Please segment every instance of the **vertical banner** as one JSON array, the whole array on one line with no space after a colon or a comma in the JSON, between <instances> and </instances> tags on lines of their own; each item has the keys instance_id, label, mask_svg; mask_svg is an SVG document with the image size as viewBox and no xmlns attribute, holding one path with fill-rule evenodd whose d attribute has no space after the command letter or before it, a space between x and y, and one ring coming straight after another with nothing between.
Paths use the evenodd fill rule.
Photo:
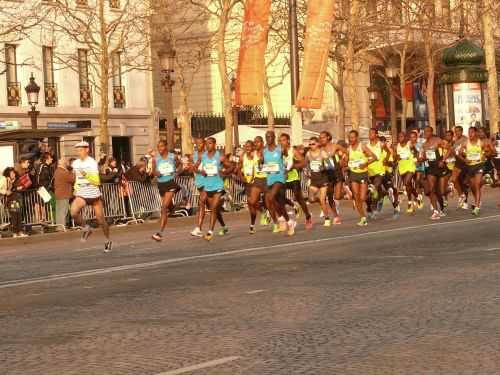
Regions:
<instances>
[{"instance_id":1,"label":"vertical banner","mask_svg":"<svg viewBox=\"0 0 500 375\"><path fill-rule=\"evenodd\" d=\"M296 106L300 108L311 108L316 109L321 108L323 99L328 61L329 50L331 39L332 25L334 18L335 0L309 0L308 5L304 46L304 61L300 86L296 102Z\"/></svg>"},{"instance_id":2,"label":"vertical banner","mask_svg":"<svg viewBox=\"0 0 500 375\"><path fill-rule=\"evenodd\" d=\"M481 127L482 121L482 110L481 87L481 83L460 83L456 84L453 84L453 97L454 111L455 125L463 127L465 136L467 134L469 127Z\"/></svg>"},{"instance_id":3,"label":"vertical banner","mask_svg":"<svg viewBox=\"0 0 500 375\"><path fill-rule=\"evenodd\" d=\"M235 97L236 105L261 105L263 102L263 91L265 67L265 54L267 46L269 26L269 16L271 4L271 0L246 0L243 26L241 38L239 60L238 65Z\"/></svg>"}]
</instances>

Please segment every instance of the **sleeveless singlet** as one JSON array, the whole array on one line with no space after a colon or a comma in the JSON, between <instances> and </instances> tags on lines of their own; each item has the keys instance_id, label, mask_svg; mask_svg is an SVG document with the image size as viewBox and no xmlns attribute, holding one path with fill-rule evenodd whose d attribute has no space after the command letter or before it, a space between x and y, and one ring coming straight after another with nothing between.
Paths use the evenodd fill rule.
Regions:
<instances>
[{"instance_id":1,"label":"sleeveless singlet","mask_svg":"<svg viewBox=\"0 0 500 375\"><path fill-rule=\"evenodd\" d=\"M212 192L224 189L224 182L222 177L220 176L221 164L220 160L221 156L217 150L212 157L208 157L208 152L204 151L202 158L203 168L206 172L205 183L204 187L207 192Z\"/></svg>"},{"instance_id":2,"label":"sleeveless singlet","mask_svg":"<svg viewBox=\"0 0 500 375\"><path fill-rule=\"evenodd\" d=\"M266 174L267 182L268 186L271 186L276 183L280 183L284 184L286 179L285 178L285 169L282 154L281 148L277 145L274 150L270 151L268 147L265 148L263 153L264 157L264 163L263 170Z\"/></svg>"},{"instance_id":3,"label":"sleeveless singlet","mask_svg":"<svg viewBox=\"0 0 500 375\"><path fill-rule=\"evenodd\" d=\"M157 178L159 183L164 183L172 181L175 177L176 171L176 165L175 158L173 153L169 152L166 159L163 159L161 155L156 156L156 169L161 174Z\"/></svg>"},{"instance_id":4,"label":"sleeveless singlet","mask_svg":"<svg viewBox=\"0 0 500 375\"><path fill-rule=\"evenodd\" d=\"M368 173L370 177L376 176L379 175L383 175L385 174L385 170L383 162L382 147L379 141L377 144L372 146L369 142L366 146L374 153L377 158L377 160L372 162L368 166Z\"/></svg>"},{"instance_id":5,"label":"sleeveless singlet","mask_svg":"<svg viewBox=\"0 0 500 375\"><path fill-rule=\"evenodd\" d=\"M358 148L354 149L350 146L348 151L349 153L349 159L348 166L351 172L358 173L365 173L368 171L368 167L360 168L361 165L368 163L368 159L362 149L361 144L358 144Z\"/></svg>"}]
</instances>

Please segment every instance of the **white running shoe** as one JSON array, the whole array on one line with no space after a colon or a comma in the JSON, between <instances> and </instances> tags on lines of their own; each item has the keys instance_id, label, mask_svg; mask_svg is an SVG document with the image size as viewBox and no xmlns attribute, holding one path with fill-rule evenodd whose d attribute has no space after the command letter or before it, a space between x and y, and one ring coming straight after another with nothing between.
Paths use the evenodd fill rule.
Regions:
<instances>
[{"instance_id":1,"label":"white running shoe","mask_svg":"<svg viewBox=\"0 0 500 375\"><path fill-rule=\"evenodd\" d=\"M199 227L196 227L191 233L192 236L197 237L203 237L203 233Z\"/></svg>"}]
</instances>

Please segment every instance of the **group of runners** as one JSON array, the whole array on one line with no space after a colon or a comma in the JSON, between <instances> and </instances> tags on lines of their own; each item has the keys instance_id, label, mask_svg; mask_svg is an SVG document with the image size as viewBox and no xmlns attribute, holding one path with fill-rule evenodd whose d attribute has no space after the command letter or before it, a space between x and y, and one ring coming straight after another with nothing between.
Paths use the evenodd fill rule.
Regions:
<instances>
[{"instance_id":1,"label":"group of runners","mask_svg":"<svg viewBox=\"0 0 500 375\"><path fill-rule=\"evenodd\" d=\"M424 129L422 139L417 131L401 132L391 146L375 129L370 129L368 142L362 144L357 131L350 131L347 142L333 142L331 134L325 131L310 139L308 147L292 147L288 134L277 135L269 130L264 139L260 137L246 141L241 155L235 156L226 155L218 149L214 138L198 138L194 140L195 150L188 163L169 151L166 141L159 141L157 154L153 161L153 168L162 201L160 228L152 237L156 241L163 240L170 210L174 207L174 195L181 189L176 180L177 174L192 172L199 192L199 208L196 219L196 227L190 234L209 241L213 240L216 224L220 225L219 236L229 233L223 217L223 197L225 193L225 178L233 176L244 183L250 217L249 234L255 234L257 217L260 213L260 224L272 224L273 232L285 232L291 236L295 234L296 220L302 213L305 218L305 227L308 231L314 225L308 203L320 202L324 226L341 225L340 200L352 200L353 207L359 214L358 226L365 226L381 212L386 199L390 202L395 220L399 218L403 200L395 180L396 172L400 179L407 202L407 214L413 214L424 207L424 196L428 197L432 213L430 219L437 220L446 215L449 194L458 194L459 208L471 208L473 215L479 215L481 206L481 189L486 168L500 169L500 135L491 140L475 127L468 128L468 138L458 126L441 138L435 135L431 126ZM100 214L102 205L96 189L88 189L96 184L86 174L77 178L76 194L78 198L78 184L83 183L81 190L87 195L76 200L72 209L73 217L79 221L79 211L86 204L92 204ZM304 174L308 176L309 193L306 201L302 190ZM207 232L202 232L207 213L210 213ZM86 226L82 237L88 238L91 228ZM104 220L97 220L104 225L106 237L109 233ZM289 215L288 205L292 207L296 215ZM109 238L105 249L112 249ZM287 199L287 190L291 192L292 200ZM84 151L80 154L88 159L88 154Z\"/></svg>"}]
</instances>

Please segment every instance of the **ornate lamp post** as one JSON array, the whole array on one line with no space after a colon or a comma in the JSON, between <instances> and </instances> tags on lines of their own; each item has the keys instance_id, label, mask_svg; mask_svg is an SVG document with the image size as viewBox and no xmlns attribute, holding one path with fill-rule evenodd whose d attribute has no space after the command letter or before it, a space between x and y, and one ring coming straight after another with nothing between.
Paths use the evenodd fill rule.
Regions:
<instances>
[{"instance_id":1,"label":"ornate lamp post","mask_svg":"<svg viewBox=\"0 0 500 375\"><path fill-rule=\"evenodd\" d=\"M233 118L234 134L233 132L234 140L233 142L234 146L235 151L239 146L239 133L238 112L238 108L236 104L236 79L237 78L233 77L230 84L231 94L232 108Z\"/></svg>"},{"instance_id":2,"label":"ornate lamp post","mask_svg":"<svg viewBox=\"0 0 500 375\"><path fill-rule=\"evenodd\" d=\"M31 124L33 130L37 129L37 118L40 112L36 110L36 106L38 103L39 98L40 86L36 84L33 74L31 72L30 82L25 88L26 93L28 98L28 102L31 107L31 109L28 113L31 119Z\"/></svg>"},{"instance_id":3,"label":"ornate lamp post","mask_svg":"<svg viewBox=\"0 0 500 375\"><path fill-rule=\"evenodd\" d=\"M163 74L162 82L165 92L165 109L167 137L168 147L173 151L174 145L174 124L173 101L173 87L175 84L175 62L176 52L173 48L170 41L167 41L158 52L158 56L160 61L161 70Z\"/></svg>"},{"instance_id":4,"label":"ornate lamp post","mask_svg":"<svg viewBox=\"0 0 500 375\"><path fill-rule=\"evenodd\" d=\"M399 69L399 58L395 55L391 55L388 59L385 68L385 74L388 79L389 83L390 102L390 111L391 133L392 139L396 141L398 132L397 125L396 100L394 89L394 85L398 75Z\"/></svg>"},{"instance_id":5,"label":"ornate lamp post","mask_svg":"<svg viewBox=\"0 0 500 375\"><path fill-rule=\"evenodd\" d=\"M372 128L376 128L376 110L377 92L378 92L376 87L374 87L373 82L372 82L370 86L367 88L369 100L370 100L370 107L372 119Z\"/></svg>"}]
</instances>

